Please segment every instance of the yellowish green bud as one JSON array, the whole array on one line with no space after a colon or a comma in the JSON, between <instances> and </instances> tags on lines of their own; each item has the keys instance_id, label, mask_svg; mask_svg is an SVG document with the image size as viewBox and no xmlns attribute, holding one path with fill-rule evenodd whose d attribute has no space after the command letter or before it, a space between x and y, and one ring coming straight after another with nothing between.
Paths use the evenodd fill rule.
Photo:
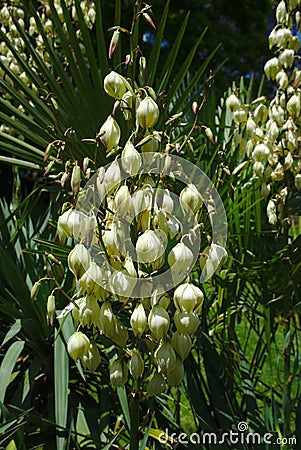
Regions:
<instances>
[{"instance_id":1,"label":"yellowish green bud","mask_svg":"<svg viewBox=\"0 0 301 450\"><path fill-rule=\"evenodd\" d=\"M203 203L203 201L201 195L198 190L194 184L189 184L181 191L180 195L180 199L181 207L182 207L184 211L189 211L188 207L189 208L191 209L194 214L198 212L201 207Z\"/></svg>"},{"instance_id":2,"label":"yellowish green bud","mask_svg":"<svg viewBox=\"0 0 301 450\"><path fill-rule=\"evenodd\" d=\"M187 334L193 334L196 330L200 322L198 315L194 312L193 311L189 312L182 312L178 310L177 309L174 315L174 322L179 333Z\"/></svg>"},{"instance_id":3,"label":"yellowish green bud","mask_svg":"<svg viewBox=\"0 0 301 450\"><path fill-rule=\"evenodd\" d=\"M154 354L154 357L157 364L160 372L162 372L165 376L175 368L176 356L174 349L168 341L165 341L160 344L159 345Z\"/></svg>"},{"instance_id":4,"label":"yellowish green bud","mask_svg":"<svg viewBox=\"0 0 301 450\"><path fill-rule=\"evenodd\" d=\"M110 381L112 386L117 387L123 387L127 381L128 377L128 369L126 364L124 360L122 359L116 359L112 364L110 368Z\"/></svg>"},{"instance_id":5,"label":"yellowish green bud","mask_svg":"<svg viewBox=\"0 0 301 450\"><path fill-rule=\"evenodd\" d=\"M238 98L235 94L231 94L226 100L226 105L227 109L231 112L234 112L240 108L241 104L239 99Z\"/></svg>"},{"instance_id":6,"label":"yellowish green bud","mask_svg":"<svg viewBox=\"0 0 301 450\"><path fill-rule=\"evenodd\" d=\"M80 304L79 307L79 312L78 319L80 323L84 326L90 327L92 325L97 326L99 321L100 311L100 309L97 301L95 297L93 296L86 296Z\"/></svg>"},{"instance_id":7,"label":"yellowish green bud","mask_svg":"<svg viewBox=\"0 0 301 450\"><path fill-rule=\"evenodd\" d=\"M47 301L47 320L50 325L53 326L56 310L56 306L55 299L54 295L49 295Z\"/></svg>"},{"instance_id":8,"label":"yellowish green bud","mask_svg":"<svg viewBox=\"0 0 301 450\"><path fill-rule=\"evenodd\" d=\"M175 362L175 366L173 370L172 371L167 373L167 381L168 385L172 387L180 385L184 377L184 367L183 363L181 359L177 357Z\"/></svg>"},{"instance_id":9,"label":"yellowish green bud","mask_svg":"<svg viewBox=\"0 0 301 450\"><path fill-rule=\"evenodd\" d=\"M71 178L71 188L74 196L76 196L78 193L80 188L81 178L81 168L77 165L76 164L73 168Z\"/></svg>"},{"instance_id":10,"label":"yellowish green bud","mask_svg":"<svg viewBox=\"0 0 301 450\"><path fill-rule=\"evenodd\" d=\"M87 369L91 372L95 371L99 365L101 361L101 357L97 345L95 341L91 341L87 354L83 355L81 359L83 365L85 369Z\"/></svg>"},{"instance_id":11,"label":"yellowish green bud","mask_svg":"<svg viewBox=\"0 0 301 450\"><path fill-rule=\"evenodd\" d=\"M281 65L277 57L275 57L267 61L264 67L264 71L267 77L267 78L271 79L275 79L275 78L277 74L281 69Z\"/></svg>"},{"instance_id":12,"label":"yellowish green bud","mask_svg":"<svg viewBox=\"0 0 301 450\"><path fill-rule=\"evenodd\" d=\"M164 391L166 387L166 383L163 377L160 373L156 372L152 378L148 381L146 388L147 392L149 396L161 395Z\"/></svg>"},{"instance_id":13,"label":"yellowish green bud","mask_svg":"<svg viewBox=\"0 0 301 450\"><path fill-rule=\"evenodd\" d=\"M295 179L295 185L296 187L300 192L301 188L301 174L297 173L299 174L296 174Z\"/></svg>"},{"instance_id":14,"label":"yellowish green bud","mask_svg":"<svg viewBox=\"0 0 301 450\"><path fill-rule=\"evenodd\" d=\"M189 334L182 334L177 331L173 334L172 339L172 345L176 352L182 360L185 360L188 356L191 350L192 346L192 342Z\"/></svg>"},{"instance_id":15,"label":"yellowish green bud","mask_svg":"<svg viewBox=\"0 0 301 450\"><path fill-rule=\"evenodd\" d=\"M76 244L74 248L71 251L68 256L68 264L69 268L74 275L75 275L77 279L80 279L88 269L90 265L91 260L89 252L83 244Z\"/></svg>"},{"instance_id":16,"label":"yellowish green bud","mask_svg":"<svg viewBox=\"0 0 301 450\"><path fill-rule=\"evenodd\" d=\"M32 301L37 297L40 287L40 283L41 285L40 281L36 281L38 282L35 282L31 290L30 296L30 300Z\"/></svg>"},{"instance_id":17,"label":"yellowish green bud","mask_svg":"<svg viewBox=\"0 0 301 450\"><path fill-rule=\"evenodd\" d=\"M134 379L138 379L143 373L144 371L144 363L141 355L139 350L135 347L132 352L132 355L130 361L130 372Z\"/></svg>"},{"instance_id":18,"label":"yellowish green bud","mask_svg":"<svg viewBox=\"0 0 301 450\"><path fill-rule=\"evenodd\" d=\"M136 114L137 120L139 124L144 130L148 130L148 129L153 127L157 122L159 117L159 110L158 106L154 100L149 96L146 96L140 103L137 109Z\"/></svg>"},{"instance_id":19,"label":"yellowish green bud","mask_svg":"<svg viewBox=\"0 0 301 450\"><path fill-rule=\"evenodd\" d=\"M164 338L167 334L169 328L170 322L169 314L163 307L159 305L155 305L151 310L148 319L148 323L152 336L158 341Z\"/></svg>"},{"instance_id":20,"label":"yellowish green bud","mask_svg":"<svg viewBox=\"0 0 301 450\"><path fill-rule=\"evenodd\" d=\"M90 342L88 338L84 333L80 332L74 332L76 333L72 334L68 341L67 345L67 349L70 356L75 360L81 358L86 354L87 354L90 346Z\"/></svg>"},{"instance_id":21,"label":"yellowish green bud","mask_svg":"<svg viewBox=\"0 0 301 450\"><path fill-rule=\"evenodd\" d=\"M175 307L181 311L191 312L191 311L199 309L203 302L204 296L201 290L196 286L190 283L184 283L177 287L174 293L174 298L173 296Z\"/></svg>"},{"instance_id":22,"label":"yellowish green bud","mask_svg":"<svg viewBox=\"0 0 301 450\"><path fill-rule=\"evenodd\" d=\"M98 326L100 333L106 335L104 336L110 337L114 331L115 325L115 317L113 313L110 301L105 301L101 307L100 309L100 313L99 317Z\"/></svg>"},{"instance_id":23,"label":"yellowish green bud","mask_svg":"<svg viewBox=\"0 0 301 450\"><path fill-rule=\"evenodd\" d=\"M122 152L121 157L121 163L124 171L132 176L138 175L137 174L141 165L141 157L137 150L135 148L131 141L127 141L127 142Z\"/></svg>"},{"instance_id":24,"label":"yellowish green bud","mask_svg":"<svg viewBox=\"0 0 301 450\"><path fill-rule=\"evenodd\" d=\"M105 147L107 152L108 152L117 147L119 143L121 134L119 126L115 119L115 118L110 115L101 127L98 134L100 139L101 140Z\"/></svg>"},{"instance_id":25,"label":"yellowish green bud","mask_svg":"<svg viewBox=\"0 0 301 450\"><path fill-rule=\"evenodd\" d=\"M136 336L141 337L143 334L145 330L147 323L147 319L144 307L142 303L141 303L136 306L136 307L132 313L130 320L131 326L135 335Z\"/></svg>"}]
</instances>

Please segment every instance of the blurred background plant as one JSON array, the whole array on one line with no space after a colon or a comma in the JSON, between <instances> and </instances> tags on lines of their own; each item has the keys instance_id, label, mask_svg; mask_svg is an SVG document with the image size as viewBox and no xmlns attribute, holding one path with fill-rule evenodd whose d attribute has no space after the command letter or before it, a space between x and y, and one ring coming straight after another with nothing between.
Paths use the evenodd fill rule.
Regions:
<instances>
[{"instance_id":1,"label":"blurred background plant","mask_svg":"<svg viewBox=\"0 0 301 450\"><path fill-rule=\"evenodd\" d=\"M298 228L292 233L287 220L273 226L268 223L266 212L267 200L262 194L262 178L254 177L253 163L243 150L246 130L244 117L249 114L262 133L266 133L266 121L252 118L258 105L265 104L268 109L269 100L254 101L262 96L262 85L254 87L254 80L234 85L220 101L216 102L211 83L221 72L215 47L199 65L199 54L205 55L204 33L187 33L188 16L176 34L169 25L176 2L167 3L161 14L147 10L139 18L131 36L130 53L126 31L132 22L131 2L75 2L44 2L33 4L4 4L1 11L2 24L1 43L1 161L13 167L13 195L8 204L3 200L1 204L1 271L0 275L1 329L0 403L1 413L0 443L3 448L128 448L131 426L129 391L123 387L112 389L109 384L108 356L102 356L99 371L82 373L79 364L68 359L66 344L74 330L71 315L56 320L51 297L54 293L58 310L67 307L74 290L72 277L67 267L67 256L72 247L59 244L56 235L56 224L64 202L74 203L70 177L75 166L81 167L81 184L89 179L89 170L111 161L95 144L95 136L114 106L114 100L108 97L103 89L103 78L113 69L130 79L135 86L144 85L151 86L160 98L159 106L167 115L159 119L158 130L170 116L183 113L171 128L172 153L184 140L186 144L180 153L203 170L213 181L224 203L229 223L228 252L228 264L203 286L205 297L191 355L186 360L184 382L159 396L147 397L141 404L139 448L182 448L180 444L169 440L166 445L158 441L161 431L194 433L214 432L218 435L236 427L240 421L247 421L250 431L271 432L288 439L282 448L299 448L288 441L291 436L301 440L297 424L301 414L299 353L300 309L300 269ZM233 91L240 108L248 107L235 122L227 100ZM300 2L282 2L298 16ZM277 24L277 29L295 27L296 21L285 23L286 16ZM20 177L20 168L31 179L26 191ZM143 44L143 37L147 31L154 37L153 45ZM146 54L146 71L141 70L138 58ZM241 444L241 449L262 448L262 444ZM194 128L195 111L205 98ZM265 22L266 12L258 6L257 10ZM126 124L121 127L121 136L127 136ZM198 448L216 448L212 446L199 444ZM227 442L220 448L231 448L231 443ZM189 45L189 35L193 35L193 43ZM192 443L183 448L196 448Z\"/></svg>"}]
</instances>

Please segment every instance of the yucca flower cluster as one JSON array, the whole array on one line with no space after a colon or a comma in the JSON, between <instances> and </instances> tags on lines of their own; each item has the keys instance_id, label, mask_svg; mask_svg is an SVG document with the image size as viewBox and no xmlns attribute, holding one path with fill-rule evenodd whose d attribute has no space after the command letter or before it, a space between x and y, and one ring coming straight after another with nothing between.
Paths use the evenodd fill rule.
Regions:
<instances>
[{"instance_id":1,"label":"yucca flower cluster","mask_svg":"<svg viewBox=\"0 0 301 450\"><path fill-rule=\"evenodd\" d=\"M26 61L34 71L36 67L36 63L32 57L27 55L26 48L26 43L19 32L18 26L33 40L35 49L46 64L51 64L51 59L45 47L44 41L37 24L36 18L32 15L25 17L26 8L23 2L14 0L10 2L6 2L1 6L0 15L1 30L9 39L20 56ZM0 44L0 57L2 62L29 87L33 92L38 93L38 89L30 79L22 66L11 51L3 40ZM48 2L41 1L41 7L37 9L36 13L46 35L49 41L53 43L55 49L59 54L61 50L56 39L51 11ZM81 1L80 5L86 25L91 30L93 26L96 18L95 4L91 1ZM66 26L63 9L60 0L54 0L54 6L64 29ZM77 13L74 0L66 0L65 5L77 25ZM77 26L76 33L79 45L84 54L85 51L79 26ZM10 127L0 123L1 130L10 134L12 133ZM62 51L60 56L66 67L68 67L68 62ZM13 84L13 80L6 75L6 81ZM4 77L4 71L0 68L0 78ZM9 99L9 95L6 91L3 95ZM24 111L23 105L17 107L22 111Z\"/></svg>"},{"instance_id":2,"label":"yucca flower cluster","mask_svg":"<svg viewBox=\"0 0 301 450\"><path fill-rule=\"evenodd\" d=\"M111 72L104 78L104 89L115 101L113 112L102 125L95 140L108 155L117 155L114 161L107 166L98 168L85 188L81 187L80 166L74 165L71 181L72 190L77 197L77 207L65 210L58 219L58 234L61 241L71 236L77 243L68 256L68 265L75 277L76 291L74 298L72 313L76 330L67 343L68 351L73 360L80 360L85 368L92 371L96 370L101 360L99 341L99 335L103 351L108 347L115 346L115 355L110 364L110 378L112 386L122 386L130 379L150 395L157 395L163 392L166 386L175 386L181 383L184 375L184 362L192 347L192 338L200 323L200 312L204 298L203 292L190 278L190 273L199 259L200 222L204 199L194 184L186 180L186 186L182 186L179 195L175 196L170 188L181 171L181 165L174 161L167 151L158 151L163 138L162 133L154 129L160 117L160 110L155 93L151 88L145 87L134 90L126 78L115 72ZM214 271L226 256L224 247L213 244L202 253L200 264L203 268L206 262L211 262ZM120 149L121 131L115 113L119 108L125 120L134 124L133 131ZM182 230L186 218L188 225L184 235ZM145 168L147 159L151 165Z\"/></svg>"},{"instance_id":3,"label":"yucca flower cluster","mask_svg":"<svg viewBox=\"0 0 301 450\"><path fill-rule=\"evenodd\" d=\"M273 81L277 86L274 97L271 101L263 97L257 99L250 105L243 104L240 93L236 90L226 100L227 109L233 116L236 126L233 143L253 161L253 168L254 176L262 179L262 194L268 199L267 212L269 222L274 225L287 219L285 208L288 199L297 192L301 190L300 131L301 119L300 115L301 111L301 73L298 54L300 47L300 40L295 31L300 29L300 23L301 17L299 0L281 0L275 10L276 24L269 36L269 47L274 50L275 56L266 62L264 69L267 78Z\"/></svg>"}]
</instances>

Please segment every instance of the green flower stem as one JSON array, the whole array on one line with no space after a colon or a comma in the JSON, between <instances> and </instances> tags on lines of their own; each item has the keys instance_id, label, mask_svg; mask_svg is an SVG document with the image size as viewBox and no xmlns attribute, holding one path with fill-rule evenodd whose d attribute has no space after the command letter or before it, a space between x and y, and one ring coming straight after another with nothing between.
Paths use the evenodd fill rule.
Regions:
<instances>
[{"instance_id":1,"label":"green flower stem","mask_svg":"<svg viewBox=\"0 0 301 450\"><path fill-rule=\"evenodd\" d=\"M140 400L139 395L135 390L132 394L131 403L131 419L130 440L130 450L139 450L139 426L140 404Z\"/></svg>"}]
</instances>

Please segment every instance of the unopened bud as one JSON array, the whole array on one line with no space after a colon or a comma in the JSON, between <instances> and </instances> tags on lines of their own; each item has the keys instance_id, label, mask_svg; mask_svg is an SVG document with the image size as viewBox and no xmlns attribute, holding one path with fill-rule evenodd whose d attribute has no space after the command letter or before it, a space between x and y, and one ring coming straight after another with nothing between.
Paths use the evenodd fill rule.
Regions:
<instances>
[{"instance_id":1,"label":"unopened bud","mask_svg":"<svg viewBox=\"0 0 301 450\"><path fill-rule=\"evenodd\" d=\"M300 94L293 94L290 98L287 103L287 109L290 115L294 118L298 118L300 114L301 107L300 98Z\"/></svg>"},{"instance_id":2,"label":"unopened bud","mask_svg":"<svg viewBox=\"0 0 301 450\"><path fill-rule=\"evenodd\" d=\"M130 323L132 328L135 335L136 336L141 337L143 334L145 330L147 323L147 319L144 307L142 303L141 303L136 306L136 307L132 313L130 320Z\"/></svg>"},{"instance_id":3,"label":"unopened bud","mask_svg":"<svg viewBox=\"0 0 301 450\"><path fill-rule=\"evenodd\" d=\"M95 341L91 341L87 354L83 355L81 359L82 362L85 369L87 369L91 372L95 371L99 365L101 361L101 357L97 345Z\"/></svg>"},{"instance_id":4,"label":"unopened bud","mask_svg":"<svg viewBox=\"0 0 301 450\"><path fill-rule=\"evenodd\" d=\"M137 379L143 374L144 370L144 363L141 355L138 349L134 348L132 352L132 355L130 361L130 372L134 379Z\"/></svg>"},{"instance_id":5,"label":"unopened bud","mask_svg":"<svg viewBox=\"0 0 301 450\"><path fill-rule=\"evenodd\" d=\"M173 370L172 371L167 373L167 381L168 385L172 387L180 385L184 377L184 367L183 363L181 359L177 357L175 362L175 366Z\"/></svg>"},{"instance_id":6,"label":"unopened bud","mask_svg":"<svg viewBox=\"0 0 301 450\"><path fill-rule=\"evenodd\" d=\"M148 323L151 333L157 341L159 341L165 337L168 331L170 323L170 320L168 312L161 306L159 305L155 305L151 310L151 311L148 317Z\"/></svg>"},{"instance_id":7,"label":"unopened bud","mask_svg":"<svg viewBox=\"0 0 301 450\"><path fill-rule=\"evenodd\" d=\"M235 94L231 94L226 100L226 106L229 111L232 112L236 111L240 106L241 104L239 99L238 98Z\"/></svg>"},{"instance_id":8,"label":"unopened bud","mask_svg":"<svg viewBox=\"0 0 301 450\"><path fill-rule=\"evenodd\" d=\"M137 175L139 168L140 170L141 162L141 157L137 150L135 148L131 141L127 141L127 142L122 152L121 157L121 163L124 171L132 176L133 176Z\"/></svg>"},{"instance_id":9,"label":"unopened bud","mask_svg":"<svg viewBox=\"0 0 301 450\"><path fill-rule=\"evenodd\" d=\"M68 264L69 268L76 277L78 279L80 279L88 269L90 265L90 255L88 251L84 245L82 244L77 244L71 251L68 256Z\"/></svg>"},{"instance_id":10,"label":"unopened bud","mask_svg":"<svg viewBox=\"0 0 301 450\"><path fill-rule=\"evenodd\" d=\"M267 78L271 79L275 79L275 78L277 74L281 69L281 64L279 63L278 58L275 57L267 61L264 67L264 71L267 77Z\"/></svg>"},{"instance_id":11,"label":"unopened bud","mask_svg":"<svg viewBox=\"0 0 301 450\"><path fill-rule=\"evenodd\" d=\"M119 126L115 119L110 115L101 127L98 134L108 153L110 151L118 146L121 134Z\"/></svg>"},{"instance_id":12,"label":"unopened bud","mask_svg":"<svg viewBox=\"0 0 301 450\"><path fill-rule=\"evenodd\" d=\"M124 360L119 358L113 362L110 368L110 381L112 386L117 387L123 387L127 381L128 377L128 369L126 364Z\"/></svg>"},{"instance_id":13,"label":"unopened bud","mask_svg":"<svg viewBox=\"0 0 301 450\"><path fill-rule=\"evenodd\" d=\"M175 307L181 311L191 312L191 311L199 309L203 302L204 296L201 290L196 286L190 283L184 283L177 287L174 293L174 297L173 298Z\"/></svg>"},{"instance_id":14,"label":"unopened bud","mask_svg":"<svg viewBox=\"0 0 301 450\"><path fill-rule=\"evenodd\" d=\"M149 96L146 96L141 102L137 109L136 114L137 119L139 124L143 129L148 130L148 129L153 127L157 122L159 117L159 110L158 106L154 100Z\"/></svg>"},{"instance_id":15,"label":"unopened bud","mask_svg":"<svg viewBox=\"0 0 301 450\"><path fill-rule=\"evenodd\" d=\"M300 192L301 188L301 175L299 172L297 175L296 173L295 180L295 185L296 187Z\"/></svg>"},{"instance_id":16,"label":"unopened bud","mask_svg":"<svg viewBox=\"0 0 301 450\"><path fill-rule=\"evenodd\" d=\"M75 165L73 168L71 178L71 188L74 196L76 196L78 193L80 188L81 178L81 170L79 166Z\"/></svg>"},{"instance_id":17,"label":"unopened bud","mask_svg":"<svg viewBox=\"0 0 301 450\"><path fill-rule=\"evenodd\" d=\"M164 341L159 345L154 354L154 356L155 360L158 365L159 371L163 373L165 376L175 368L176 356L174 349L168 341Z\"/></svg>"},{"instance_id":18,"label":"unopened bud","mask_svg":"<svg viewBox=\"0 0 301 450\"><path fill-rule=\"evenodd\" d=\"M117 73L113 71L111 71L104 79L104 88L107 94L112 97L116 99L121 99L125 93L128 89L128 83L126 79L124 77Z\"/></svg>"},{"instance_id":19,"label":"unopened bud","mask_svg":"<svg viewBox=\"0 0 301 450\"><path fill-rule=\"evenodd\" d=\"M201 207L203 203L203 201L201 195L198 190L194 184L189 184L181 191L180 196L180 202L181 206L184 211L185 212L189 211L188 207L194 214L198 212Z\"/></svg>"},{"instance_id":20,"label":"unopened bud","mask_svg":"<svg viewBox=\"0 0 301 450\"><path fill-rule=\"evenodd\" d=\"M55 298L54 295L49 295L47 301L47 320L50 325L53 326L55 316L56 308Z\"/></svg>"},{"instance_id":21,"label":"unopened bud","mask_svg":"<svg viewBox=\"0 0 301 450\"><path fill-rule=\"evenodd\" d=\"M181 312L177 309L174 315L174 322L179 333L184 333L193 334L196 330L200 322L198 315L194 311L190 312Z\"/></svg>"},{"instance_id":22,"label":"unopened bud","mask_svg":"<svg viewBox=\"0 0 301 450\"><path fill-rule=\"evenodd\" d=\"M160 373L156 372L152 378L148 381L146 388L148 395L153 396L157 395L161 395L164 391L166 387L166 383L163 377Z\"/></svg>"},{"instance_id":23,"label":"unopened bud","mask_svg":"<svg viewBox=\"0 0 301 450\"><path fill-rule=\"evenodd\" d=\"M189 334L182 334L177 331L173 334L172 339L172 345L176 352L182 360L185 360L188 356L191 350L192 346L192 342Z\"/></svg>"},{"instance_id":24,"label":"unopened bud","mask_svg":"<svg viewBox=\"0 0 301 450\"><path fill-rule=\"evenodd\" d=\"M75 332L69 339L67 345L67 349L70 356L75 360L76 360L83 357L88 351L90 346L90 342L88 338L84 333L80 332Z\"/></svg>"},{"instance_id":25,"label":"unopened bud","mask_svg":"<svg viewBox=\"0 0 301 450\"><path fill-rule=\"evenodd\" d=\"M31 290L30 296L30 300L33 301L37 296L40 288L40 284L42 284L38 281L36 282L35 282Z\"/></svg>"}]
</instances>

